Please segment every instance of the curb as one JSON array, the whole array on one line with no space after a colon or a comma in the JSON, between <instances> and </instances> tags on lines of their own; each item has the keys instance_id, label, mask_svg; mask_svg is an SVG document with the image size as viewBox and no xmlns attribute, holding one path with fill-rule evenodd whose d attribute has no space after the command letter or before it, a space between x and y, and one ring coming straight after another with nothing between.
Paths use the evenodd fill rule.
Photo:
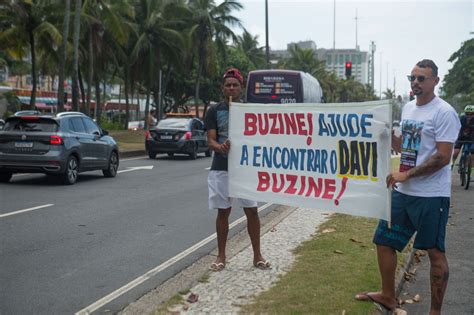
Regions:
<instances>
[{"instance_id":1,"label":"curb","mask_svg":"<svg viewBox=\"0 0 474 315\"><path fill-rule=\"evenodd\" d=\"M146 150L132 150L128 151L119 151L119 158L126 158L133 157L142 156L147 154Z\"/></svg>"}]
</instances>

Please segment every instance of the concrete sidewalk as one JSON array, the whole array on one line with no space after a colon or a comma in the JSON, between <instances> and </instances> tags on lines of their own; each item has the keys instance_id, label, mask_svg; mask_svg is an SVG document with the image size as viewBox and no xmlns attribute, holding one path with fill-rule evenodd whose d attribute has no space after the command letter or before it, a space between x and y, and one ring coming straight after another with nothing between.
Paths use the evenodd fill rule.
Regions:
<instances>
[{"instance_id":1,"label":"concrete sidewalk","mask_svg":"<svg viewBox=\"0 0 474 315\"><path fill-rule=\"evenodd\" d=\"M450 269L450 276L442 310L443 314L453 315L474 314L474 286L472 283L474 280L474 186L471 182L471 187L467 190L460 186L457 174L453 171L452 205L454 206L450 209L450 219L447 227L446 252ZM417 303L402 305L408 314L428 314L430 307L430 281L429 276L430 270L429 257L423 256L420 263L416 264L412 267L416 269L415 276L410 282L406 282L401 293L400 298L404 300L410 299L417 294L420 294L421 301Z\"/></svg>"}]
</instances>

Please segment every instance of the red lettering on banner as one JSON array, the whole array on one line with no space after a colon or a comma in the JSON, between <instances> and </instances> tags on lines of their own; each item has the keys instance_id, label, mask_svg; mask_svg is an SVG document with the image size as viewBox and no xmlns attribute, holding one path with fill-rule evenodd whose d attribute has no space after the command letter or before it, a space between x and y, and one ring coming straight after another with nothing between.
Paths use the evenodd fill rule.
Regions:
<instances>
[{"instance_id":1,"label":"red lettering on banner","mask_svg":"<svg viewBox=\"0 0 474 315\"><path fill-rule=\"evenodd\" d=\"M279 134L307 136L307 140L306 141L307 145L311 145L312 141L313 126L312 113L260 113L256 114L252 113L244 113L244 122L245 126L244 131L244 136L253 136L257 134L261 135L274 134Z\"/></svg>"},{"instance_id":2,"label":"red lettering on banner","mask_svg":"<svg viewBox=\"0 0 474 315\"><path fill-rule=\"evenodd\" d=\"M245 113L245 126L244 135L248 136L252 136L256 134L257 132L257 117L255 114L249 113Z\"/></svg>"},{"instance_id":3,"label":"red lettering on banner","mask_svg":"<svg viewBox=\"0 0 474 315\"><path fill-rule=\"evenodd\" d=\"M346 176L340 181L330 178L316 178L308 176L304 176L288 174L281 174L258 171L258 178L257 191L263 192L270 191L270 190L275 193L280 193L303 196L311 198L318 198L331 200L335 198L336 191L339 191L335 200L335 204L339 206L339 201L343 195L346 189L348 179Z\"/></svg>"}]
</instances>

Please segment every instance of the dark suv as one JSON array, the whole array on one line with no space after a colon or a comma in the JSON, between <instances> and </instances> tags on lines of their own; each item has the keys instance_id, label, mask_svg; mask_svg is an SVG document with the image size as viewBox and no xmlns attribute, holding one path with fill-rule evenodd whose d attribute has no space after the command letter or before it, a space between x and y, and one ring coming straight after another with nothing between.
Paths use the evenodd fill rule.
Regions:
<instances>
[{"instance_id":1,"label":"dark suv","mask_svg":"<svg viewBox=\"0 0 474 315\"><path fill-rule=\"evenodd\" d=\"M102 170L105 177L115 177L119 164L118 146L113 138L106 131L101 129L91 118L79 112L63 112L55 116L39 115L22 115L9 117L6 121L4 128L0 133L0 182L8 182L11 178L13 173L42 173L59 176L64 184L71 185L75 183L79 172L95 170Z\"/></svg>"}]
</instances>

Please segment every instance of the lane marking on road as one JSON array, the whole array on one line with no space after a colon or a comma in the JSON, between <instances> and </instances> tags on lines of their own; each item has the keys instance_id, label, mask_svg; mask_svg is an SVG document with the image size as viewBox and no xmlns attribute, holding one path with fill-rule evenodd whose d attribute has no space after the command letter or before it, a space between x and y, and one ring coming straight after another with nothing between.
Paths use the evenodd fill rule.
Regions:
<instances>
[{"instance_id":1,"label":"lane marking on road","mask_svg":"<svg viewBox=\"0 0 474 315\"><path fill-rule=\"evenodd\" d=\"M211 168L212 167L209 167L205 168L205 170L210 170Z\"/></svg>"},{"instance_id":2,"label":"lane marking on road","mask_svg":"<svg viewBox=\"0 0 474 315\"><path fill-rule=\"evenodd\" d=\"M6 217L22 213L37 210L48 207L54 206L54 204L45 204L47 205L43 205L30 208L16 211L4 214L0 214L0 218Z\"/></svg>"},{"instance_id":3,"label":"lane marking on road","mask_svg":"<svg viewBox=\"0 0 474 315\"><path fill-rule=\"evenodd\" d=\"M133 171L140 170L149 170L153 169L154 166L152 165L148 166L144 166L132 167L128 167L126 168L128 169L119 171L116 173L121 173Z\"/></svg>"},{"instance_id":4,"label":"lane marking on road","mask_svg":"<svg viewBox=\"0 0 474 315\"><path fill-rule=\"evenodd\" d=\"M83 315L90 314L95 311L129 291L143 283L159 273L160 272L204 246L216 238L216 232L199 242L154 268L113 292L104 297L83 309L75 313L75 315ZM244 215L229 225L229 229L230 229L243 222L246 220L246 216ZM267 203L258 208L258 213L266 209L272 205L271 203Z\"/></svg>"}]
</instances>

